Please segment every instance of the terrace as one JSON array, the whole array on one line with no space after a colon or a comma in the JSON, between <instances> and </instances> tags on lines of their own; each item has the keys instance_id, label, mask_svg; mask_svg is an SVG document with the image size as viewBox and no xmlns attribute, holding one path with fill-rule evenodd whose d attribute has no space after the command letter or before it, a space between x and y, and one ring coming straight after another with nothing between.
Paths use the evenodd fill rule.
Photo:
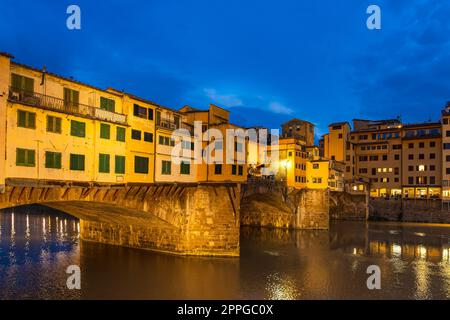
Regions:
<instances>
[{"instance_id":1,"label":"terrace","mask_svg":"<svg viewBox=\"0 0 450 320\"><path fill-rule=\"evenodd\" d=\"M9 101L43 109L68 114L96 120L125 125L127 124L127 117L126 115L113 112L103 109L78 103L74 102L70 102L56 97L41 94L10 87L8 99Z\"/></svg>"}]
</instances>

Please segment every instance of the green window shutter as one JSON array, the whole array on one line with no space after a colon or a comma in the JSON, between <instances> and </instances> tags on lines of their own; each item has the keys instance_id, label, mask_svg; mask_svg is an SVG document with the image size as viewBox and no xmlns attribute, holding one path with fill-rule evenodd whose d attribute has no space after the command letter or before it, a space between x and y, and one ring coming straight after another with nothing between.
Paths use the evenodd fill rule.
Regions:
<instances>
[{"instance_id":1,"label":"green window shutter","mask_svg":"<svg viewBox=\"0 0 450 320\"><path fill-rule=\"evenodd\" d=\"M100 138L105 139L110 139L110 125L101 123L100 126Z\"/></svg>"},{"instance_id":2,"label":"green window shutter","mask_svg":"<svg viewBox=\"0 0 450 320\"><path fill-rule=\"evenodd\" d=\"M11 84L12 88L19 90L21 90L21 78L20 76L16 74L12 74L11 79Z\"/></svg>"},{"instance_id":3,"label":"green window shutter","mask_svg":"<svg viewBox=\"0 0 450 320\"><path fill-rule=\"evenodd\" d=\"M237 173L237 166L236 165L232 165L232 175L236 175Z\"/></svg>"},{"instance_id":4,"label":"green window shutter","mask_svg":"<svg viewBox=\"0 0 450 320\"><path fill-rule=\"evenodd\" d=\"M110 155L106 154L100 154L99 157L99 172L102 173L109 173L110 171Z\"/></svg>"},{"instance_id":5,"label":"green window shutter","mask_svg":"<svg viewBox=\"0 0 450 320\"><path fill-rule=\"evenodd\" d=\"M115 156L115 173L118 174L125 174L125 156Z\"/></svg>"},{"instance_id":6,"label":"green window shutter","mask_svg":"<svg viewBox=\"0 0 450 320\"><path fill-rule=\"evenodd\" d=\"M26 128L26 112L21 110L18 110L18 120L17 125L18 127L22 127Z\"/></svg>"},{"instance_id":7,"label":"green window shutter","mask_svg":"<svg viewBox=\"0 0 450 320\"><path fill-rule=\"evenodd\" d=\"M75 90L71 90L72 92L72 101L74 104L78 104L79 102L79 92Z\"/></svg>"},{"instance_id":8,"label":"green window shutter","mask_svg":"<svg viewBox=\"0 0 450 320\"><path fill-rule=\"evenodd\" d=\"M21 110L18 110L18 117L17 126L20 127L34 129L36 128L36 114L34 113Z\"/></svg>"},{"instance_id":9,"label":"green window shutter","mask_svg":"<svg viewBox=\"0 0 450 320\"><path fill-rule=\"evenodd\" d=\"M25 165L26 161L25 160L25 150L23 149L16 149L16 164L17 166L21 166Z\"/></svg>"},{"instance_id":10,"label":"green window shutter","mask_svg":"<svg viewBox=\"0 0 450 320\"><path fill-rule=\"evenodd\" d=\"M79 171L84 171L85 169L85 156L83 155L74 154L70 154L70 170Z\"/></svg>"},{"instance_id":11,"label":"green window shutter","mask_svg":"<svg viewBox=\"0 0 450 320\"><path fill-rule=\"evenodd\" d=\"M159 143L160 145L164 145L164 137L160 135L159 138Z\"/></svg>"},{"instance_id":12,"label":"green window shutter","mask_svg":"<svg viewBox=\"0 0 450 320\"><path fill-rule=\"evenodd\" d=\"M35 129L36 127L36 114L34 113L28 113L28 128L31 128Z\"/></svg>"},{"instance_id":13,"label":"green window shutter","mask_svg":"<svg viewBox=\"0 0 450 320\"><path fill-rule=\"evenodd\" d=\"M149 142L153 142L153 134L148 132L144 132L144 141Z\"/></svg>"},{"instance_id":14,"label":"green window shutter","mask_svg":"<svg viewBox=\"0 0 450 320\"><path fill-rule=\"evenodd\" d=\"M189 175L190 173L190 164L191 163L182 161L181 164L180 172L181 174L185 174Z\"/></svg>"},{"instance_id":15,"label":"green window shutter","mask_svg":"<svg viewBox=\"0 0 450 320\"><path fill-rule=\"evenodd\" d=\"M116 140L118 141L125 142L126 133L126 129L122 127L117 127L116 136Z\"/></svg>"},{"instance_id":16,"label":"green window shutter","mask_svg":"<svg viewBox=\"0 0 450 320\"><path fill-rule=\"evenodd\" d=\"M51 116L47 116L47 132L57 133L61 133L61 118Z\"/></svg>"},{"instance_id":17,"label":"green window shutter","mask_svg":"<svg viewBox=\"0 0 450 320\"><path fill-rule=\"evenodd\" d=\"M34 167L35 165L35 151L33 150L16 148L16 165L19 166Z\"/></svg>"},{"instance_id":18,"label":"green window shutter","mask_svg":"<svg viewBox=\"0 0 450 320\"><path fill-rule=\"evenodd\" d=\"M47 132L53 132L53 121L54 117L50 116L47 116Z\"/></svg>"},{"instance_id":19,"label":"green window shutter","mask_svg":"<svg viewBox=\"0 0 450 320\"><path fill-rule=\"evenodd\" d=\"M78 91L67 88L64 88L64 100L66 105L76 106L79 102L79 93Z\"/></svg>"},{"instance_id":20,"label":"green window shutter","mask_svg":"<svg viewBox=\"0 0 450 320\"><path fill-rule=\"evenodd\" d=\"M149 158L143 157L135 156L135 173L148 174L149 162Z\"/></svg>"},{"instance_id":21,"label":"green window shutter","mask_svg":"<svg viewBox=\"0 0 450 320\"><path fill-rule=\"evenodd\" d=\"M56 116L55 131L53 132L58 133L62 133L62 119L57 117Z\"/></svg>"},{"instance_id":22,"label":"green window shutter","mask_svg":"<svg viewBox=\"0 0 450 320\"><path fill-rule=\"evenodd\" d=\"M13 88L20 91L24 91L29 93L33 93L34 91L34 79L23 76L18 75L16 74L12 74L11 77L11 84L12 88Z\"/></svg>"},{"instance_id":23,"label":"green window shutter","mask_svg":"<svg viewBox=\"0 0 450 320\"><path fill-rule=\"evenodd\" d=\"M61 169L61 157L62 157L61 153L53 152L46 152L45 155L45 166L46 168Z\"/></svg>"},{"instance_id":24,"label":"green window shutter","mask_svg":"<svg viewBox=\"0 0 450 320\"><path fill-rule=\"evenodd\" d=\"M100 108L108 111L115 112L115 102L114 100L102 97L100 99Z\"/></svg>"},{"instance_id":25,"label":"green window shutter","mask_svg":"<svg viewBox=\"0 0 450 320\"><path fill-rule=\"evenodd\" d=\"M171 173L171 161L167 161L163 160L162 163L162 174L165 175L170 175Z\"/></svg>"},{"instance_id":26,"label":"green window shutter","mask_svg":"<svg viewBox=\"0 0 450 320\"><path fill-rule=\"evenodd\" d=\"M33 93L34 91L34 79L25 77L23 77L24 81L24 90L29 93Z\"/></svg>"},{"instance_id":27,"label":"green window shutter","mask_svg":"<svg viewBox=\"0 0 450 320\"><path fill-rule=\"evenodd\" d=\"M71 135L74 136L81 137L85 137L85 123L76 121L75 120L71 120Z\"/></svg>"},{"instance_id":28,"label":"green window shutter","mask_svg":"<svg viewBox=\"0 0 450 320\"><path fill-rule=\"evenodd\" d=\"M218 175L222 174L222 165L220 164L216 164L215 167L215 174Z\"/></svg>"},{"instance_id":29,"label":"green window shutter","mask_svg":"<svg viewBox=\"0 0 450 320\"><path fill-rule=\"evenodd\" d=\"M137 130L132 130L131 135L132 135L132 139L137 140L141 140L141 131Z\"/></svg>"}]
</instances>

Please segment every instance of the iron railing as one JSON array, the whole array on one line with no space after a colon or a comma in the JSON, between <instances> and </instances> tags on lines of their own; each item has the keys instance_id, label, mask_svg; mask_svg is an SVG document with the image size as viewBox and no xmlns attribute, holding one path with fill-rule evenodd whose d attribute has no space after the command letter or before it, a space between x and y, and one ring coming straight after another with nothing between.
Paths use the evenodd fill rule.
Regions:
<instances>
[{"instance_id":1,"label":"iron railing","mask_svg":"<svg viewBox=\"0 0 450 320\"><path fill-rule=\"evenodd\" d=\"M107 110L86 105L67 101L55 97L27 91L11 87L10 86L8 99L13 102L18 102L35 107L70 114L86 117L103 121L127 125L127 117L126 115L113 112Z\"/></svg>"}]
</instances>

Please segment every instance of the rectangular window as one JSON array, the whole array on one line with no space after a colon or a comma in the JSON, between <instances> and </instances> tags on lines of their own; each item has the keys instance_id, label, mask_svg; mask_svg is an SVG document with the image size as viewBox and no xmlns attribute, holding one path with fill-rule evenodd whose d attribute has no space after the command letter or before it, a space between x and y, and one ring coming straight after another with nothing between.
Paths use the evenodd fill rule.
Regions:
<instances>
[{"instance_id":1,"label":"rectangular window","mask_svg":"<svg viewBox=\"0 0 450 320\"><path fill-rule=\"evenodd\" d=\"M101 123L100 126L100 138L105 139L110 139L110 125Z\"/></svg>"},{"instance_id":2,"label":"rectangular window","mask_svg":"<svg viewBox=\"0 0 450 320\"><path fill-rule=\"evenodd\" d=\"M145 157L143 157L135 156L135 173L146 174L148 174L149 168L149 158Z\"/></svg>"},{"instance_id":3,"label":"rectangular window","mask_svg":"<svg viewBox=\"0 0 450 320\"><path fill-rule=\"evenodd\" d=\"M118 174L125 174L125 156L117 156L116 154L115 159L115 173Z\"/></svg>"},{"instance_id":4,"label":"rectangular window","mask_svg":"<svg viewBox=\"0 0 450 320\"><path fill-rule=\"evenodd\" d=\"M180 172L181 174L185 174L189 175L190 173L190 163L188 162L182 161L180 167Z\"/></svg>"},{"instance_id":5,"label":"rectangular window","mask_svg":"<svg viewBox=\"0 0 450 320\"><path fill-rule=\"evenodd\" d=\"M26 95L27 93L30 94L34 92L34 79L19 75L13 73L12 75L11 73L11 86L14 90L19 91L25 94Z\"/></svg>"},{"instance_id":6,"label":"rectangular window","mask_svg":"<svg viewBox=\"0 0 450 320\"><path fill-rule=\"evenodd\" d=\"M75 120L71 120L71 135L74 136L81 137L85 137L86 133L85 123L76 121Z\"/></svg>"},{"instance_id":7,"label":"rectangular window","mask_svg":"<svg viewBox=\"0 0 450 320\"><path fill-rule=\"evenodd\" d=\"M62 132L61 125L61 118L52 116L47 116L47 132L57 133L61 133Z\"/></svg>"},{"instance_id":8,"label":"rectangular window","mask_svg":"<svg viewBox=\"0 0 450 320\"><path fill-rule=\"evenodd\" d=\"M62 154L57 152L45 152L45 168L57 169L61 169L62 167L61 162Z\"/></svg>"},{"instance_id":9,"label":"rectangular window","mask_svg":"<svg viewBox=\"0 0 450 320\"><path fill-rule=\"evenodd\" d=\"M17 166L34 167L35 165L35 151L33 150L17 148L16 151L16 164Z\"/></svg>"},{"instance_id":10,"label":"rectangular window","mask_svg":"<svg viewBox=\"0 0 450 320\"><path fill-rule=\"evenodd\" d=\"M430 159L435 159L436 156L435 153L430 153L429 157L430 155Z\"/></svg>"},{"instance_id":11,"label":"rectangular window","mask_svg":"<svg viewBox=\"0 0 450 320\"><path fill-rule=\"evenodd\" d=\"M100 108L104 110L110 111L111 112L115 112L115 102L114 100L103 97L100 97Z\"/></svg>"},{"instance_id":12,"label":"rectangular window","mask_svg":"<svg viewBox=\"0 0 450 320\"><path fill-rule=\"evenodd\" d=\"M243 144L241 143L235 142L235 151L238 152L242 152L243 150Z\"/></svg>"},{"instance_id":13,"label":"rectangular window","mask_svg":"<svg viewBox=\"0 0 450 320\"><path fill-rule=\"evenodd\" d=\"M160 135L159 138L159 143L160 145L173 146L175 145L175 140L169 137L163 136Z\"/></svg>"},{"instance_id":14,"label":"rectangular window","mask_svg":"<svg viewBox=\"0 0 450 320\"><path fill-rule=\"evenodd\" d=\"M243 176L243 167L241 164L238 168L239 172L239 176Z\"/></svg>"},{"instance_id":15,"label":"rectangular window","mask_svg":"<svg viewBox=\"0 0 450 320\"><path fill-rule=\"evenodd\" d=\"M64 105L68 108L78 108L79 102L79 92L75 90L67 88L64 88Z\"/></svg>"},{"instance_id":16,"label":"rectangular window","mask_svg":"<svg viewBox=\"0 0 450 320\"><path fill-rule=\"evenodd\" d=\"M21 110L18 110L18 117L17 126L20 127L34 129L36 128L36 114L34 113Z\"/></svg>"},{"instance_id":17,"label":"rectangular window","mask_svg":"<svg viewBox=\"0 0 450 320\"><path fill-rule=\"evenodd\" d=\"M144 132L144 141L149 142L153 142L153 134L148 132Z\"/></svg>"},{"instance_id":18,"label":"rectangular window","mask_svg":"<svg viewBox=\"0 0 450 320\"><path fill-rule=\"evenodd\" d=\"M409 185L413 185L414 183L414 177L408 177L408 183Z\"/></svg>"},{"instance_id":19,"label":"rectangular window","mask_svg":"<svg viewBox=\"0 0 450 320\"><path fill-rule=\"evenodd\" d=\"M133 140L141 140L141 131L137 130L135 130L133 129L131 133L131 136Z\"/></svg>"},{"instance_id":20,"label":"rectangular window","mask_svg":"<svg viewBox=\"0 0 450 320\"><path fill-rule=\"evenodd\" d=\"M70 170L77 171L84 171L85 169L85 155L74 154L70 154Z\"/></svg>"},{"instance_id":21,"label":"rectangular window","mask_svg":"<svg viewBox=\"0 0 450 320\"><path fill-rule=\"evenodd\" d=\"M170 175L171 173L171 161L168 161L162 160L162 174L165 175Z\"/></svg>"},{"instance_id":22,"label":"rectangular window","mask_svg":"<svg viewBox=\"0 0 450 320\"><path fill-rule=\"evenodd\" d=\"M232 165L232 175L237 175L237 165Z\"/></svg>"},{"instance_id":23,"label":"rectangular window","mask_svg":"<svg viewBox=\"0 0 450 320\"><path fill-rule=\"evenodd\" d=\"M102 173L109 173L110 171L110 155L108 154L99 154L99 172Z\"/></svg>"},{"instance_id":24,"label":"rectangular window","mask_svg":"<svg viewBox=\"0 0 450 320\"><path fill-rule=\"evenodd\" d=\"M149 120L153 120L153 109L148 109L148 118Z\"/></svg>"},{"instance_id":25,"label":"rectangular window","mask_svg":"<svg viewBox=\"0 0 450 320\"><path fill-rule=\"evenodd\" d=\"M221 175L222 173L222 165L220 164L215 164L215 169L214 171L216 175Z\"/></svg>"},{"instance_id":26,"label":"rectangular window","mask_svg":"<svg viewBox=\"0 0 450 320\"><path fill-rule=\"evenodd\" d=\"M436 180L434 176L430 176L430 184L434 185L436 182Z\"/></svg>"},{"instance_id":27,"label":"rectangular window","mask_svg":"<svg viewBox=\"0 0 450 320\"><path fill-rule=\"evenodd\" d=\"M134 104L133 113L134 116L139 117L145 119L147 119L147 108L139 106L140 105Z\"/></svg>"},{"instance_id":28,"label":"rectangular window","mask_svg":"<svg viewBox=\"0 0 450 320\"><path fill-rule=\"evenodd\" d=\"M121 142L125 142L126 134L126 129L122 127L117 127L116 132L116 140Z\"/></svg>"}]
</instances>

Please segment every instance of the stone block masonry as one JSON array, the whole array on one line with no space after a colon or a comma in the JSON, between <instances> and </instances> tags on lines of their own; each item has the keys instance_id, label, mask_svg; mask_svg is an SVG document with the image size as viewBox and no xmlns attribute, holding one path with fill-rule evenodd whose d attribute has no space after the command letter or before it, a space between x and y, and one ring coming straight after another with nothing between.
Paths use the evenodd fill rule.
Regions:
<instances>
[{"instance_id":1,"label":"stone block masonry","mask_svg":"<svg viewBox=\"0 0 450 320\"><path fill-rule=\"evenodd\" d=\"M0 195L0 208L31 204L42 204L67 213L80 219L80 235L83 240L142 249L161 251L180 255L219 256L234 257L239 256L240 200L240 186L236 184L179 184L123 186L119 187L93 186L78 187L72 186L59 186L27 181L20 184L6 186L6 192Z\"/></svg>"},{"instance_id":2,"label":"stone block masonry","mask_svg":"<svg viewBox=\"0 0 450 320\"><path fill-rule=\"evenodd\" d=\"M294 229L302 229L325 230L329 229L329 194L327 190L314 190L310 189L296 190L291 190L288 194L287 199L284 199L282 190L274 189L265 193L253 193L243 199L241 209L241 225L248 226Z\"/></svg>"}]
</instances>

